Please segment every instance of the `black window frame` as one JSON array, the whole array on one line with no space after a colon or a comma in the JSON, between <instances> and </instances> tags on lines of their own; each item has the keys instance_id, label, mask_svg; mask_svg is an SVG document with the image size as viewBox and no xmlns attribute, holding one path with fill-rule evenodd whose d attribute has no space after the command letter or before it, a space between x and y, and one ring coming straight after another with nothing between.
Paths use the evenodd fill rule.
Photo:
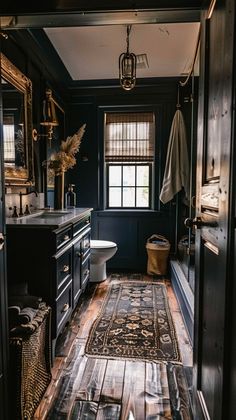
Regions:
<instances>
[{"instance_id":1,"label":"black window frame","mask_svg":"<svg viewBox=\"0 0 236 420\"><path fill-rule=\"evenodd\" d=\"M150 209L141 209L140 212L151 212L156 211L160 212L164 209L164 205L159 201L159 196L161 185L161 178L163 170L163 152L165 152L165 144L163 141L168 138L171 121L169 109L170 105L163 100L160 104L160 100L151 104L149 96L145 101L142 97L142 104L138 103L138 102L127 105L114 103L100 104L98 107L98 133L99 139L97 167L99 175L98 184L98 204L96 209L97 211L116 212L129 211L130 213L134 212L135 214L140 210L130 208L126 209L121 208L111 209L107 208L106 179L105 150L105 133L104 122L106 113L113 112L153 112L155 119L155 126L154 124L155 135L154 144L155 152L153 164L152 180L151 203ZM173 102L173 107L171 103L171 110L175 110L175 102Z\"/></svg>"},{"instance_id":2,"label":"black window frame","mask_svg":"<svg viewBox=\"0 0 236 420\"><path fill-rule=\"evenodd\" d=\"M154 194L154 182L156 158L156 114L155 110L151 107L130 107L129 109L121 107L115 110L111 109L104 110L103 117L103 127L105 123L106 114L112 113L115 114L142 114L148 113L152 114L153 119L153 123L154 135L153 142L154 152L152 160L142 161L138 159L137 160L125 161L121 162L117 161L110 161L105 159L105 152L103 149L104 163L104 177L105 175L104 184L104 208L107 210L120 210L118 211L127 210L153 210L155 205ZM133 207L129 206L119 206L121 207L113 206L109 206L109 181L108 168L115 165L119 166L123 166L132 165L136 166L140 165L149 167L149 201L148 206L143 207L137 206ZM105 149L106 146L105 141L105 131L103 128L103 148ZM135 191L137 187L135 184ZM121 187L124 188L124 186Z\"/></svg>"}]
</instances>

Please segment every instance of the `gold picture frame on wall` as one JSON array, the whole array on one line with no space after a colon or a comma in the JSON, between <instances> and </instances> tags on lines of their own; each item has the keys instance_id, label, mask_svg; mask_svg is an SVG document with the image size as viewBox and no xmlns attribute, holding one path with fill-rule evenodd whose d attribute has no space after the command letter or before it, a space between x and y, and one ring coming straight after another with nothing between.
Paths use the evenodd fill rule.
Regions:
<instances>
[{"instance_id":1,"label":"gold picture frame on wall","mask_svg":"<svg viewBox=\"0 0 236 420\"><path fill-rule=\"evenodd\" d=\"M33 152L32 129L32 81L22 73L4 54L1 53L1 81L2 93L3 115L3 139L4 165L5 185L16 186L29 186L34 184Z\"/></svg>"}]
</instances>

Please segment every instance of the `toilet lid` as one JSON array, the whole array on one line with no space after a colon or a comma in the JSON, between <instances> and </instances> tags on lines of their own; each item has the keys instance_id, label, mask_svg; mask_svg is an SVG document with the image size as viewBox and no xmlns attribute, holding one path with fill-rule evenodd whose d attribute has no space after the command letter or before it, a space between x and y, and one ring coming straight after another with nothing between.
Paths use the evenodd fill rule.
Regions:
<instances>
[{"instance_id":1,"label":"toilet lid","mask_svg":"<svg viewBox=\"0 0 236 420\"><path fill-rule=\"evenodd\" d=\"M90 243L91 248L97 249L102 248L112 248L117 246L116 243L110 241L98 240L91 240Z\"/></svg>"}]
</instances>

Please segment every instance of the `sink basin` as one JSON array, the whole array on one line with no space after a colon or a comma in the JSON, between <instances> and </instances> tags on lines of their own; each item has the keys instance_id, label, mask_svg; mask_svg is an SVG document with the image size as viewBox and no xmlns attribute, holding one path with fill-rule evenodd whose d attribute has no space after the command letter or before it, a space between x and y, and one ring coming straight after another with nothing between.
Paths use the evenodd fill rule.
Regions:
<instances>
[{"instance_id":1,"label":"sink basin","mask_svg":"<svg viewBox=\"0 0 236 420\"><path fill-rule=\"evenodd\" d=\"M71 213L70 211L66 211L60 210L56 211L56 210L54 211L45 211L41 213L34 216L36 218L46 218L61 217L63 216Z\"/></svg>"}]
</instances>

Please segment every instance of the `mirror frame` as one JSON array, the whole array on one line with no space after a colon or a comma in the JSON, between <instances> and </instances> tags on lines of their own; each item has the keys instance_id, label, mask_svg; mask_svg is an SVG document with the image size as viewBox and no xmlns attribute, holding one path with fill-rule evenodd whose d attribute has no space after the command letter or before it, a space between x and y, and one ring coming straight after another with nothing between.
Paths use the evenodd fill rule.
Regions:
<instances>
[{"instance_id":1,"label":"mirror frame","mask_svg":"<svg viewBox=\"0 0 236 420\"><path fill-rule=\"evenodd\" d=\"M18 186L29 186L34 184L33 155L32 125L32 84L31 80L24 75L4 54L0 53L1 65L1 77L18 89L24 96L24 105L25 127L25 148L26 152L25 161L25 168L10 167L4 166L5 185Z\"/></svg>"}]
</instances>

